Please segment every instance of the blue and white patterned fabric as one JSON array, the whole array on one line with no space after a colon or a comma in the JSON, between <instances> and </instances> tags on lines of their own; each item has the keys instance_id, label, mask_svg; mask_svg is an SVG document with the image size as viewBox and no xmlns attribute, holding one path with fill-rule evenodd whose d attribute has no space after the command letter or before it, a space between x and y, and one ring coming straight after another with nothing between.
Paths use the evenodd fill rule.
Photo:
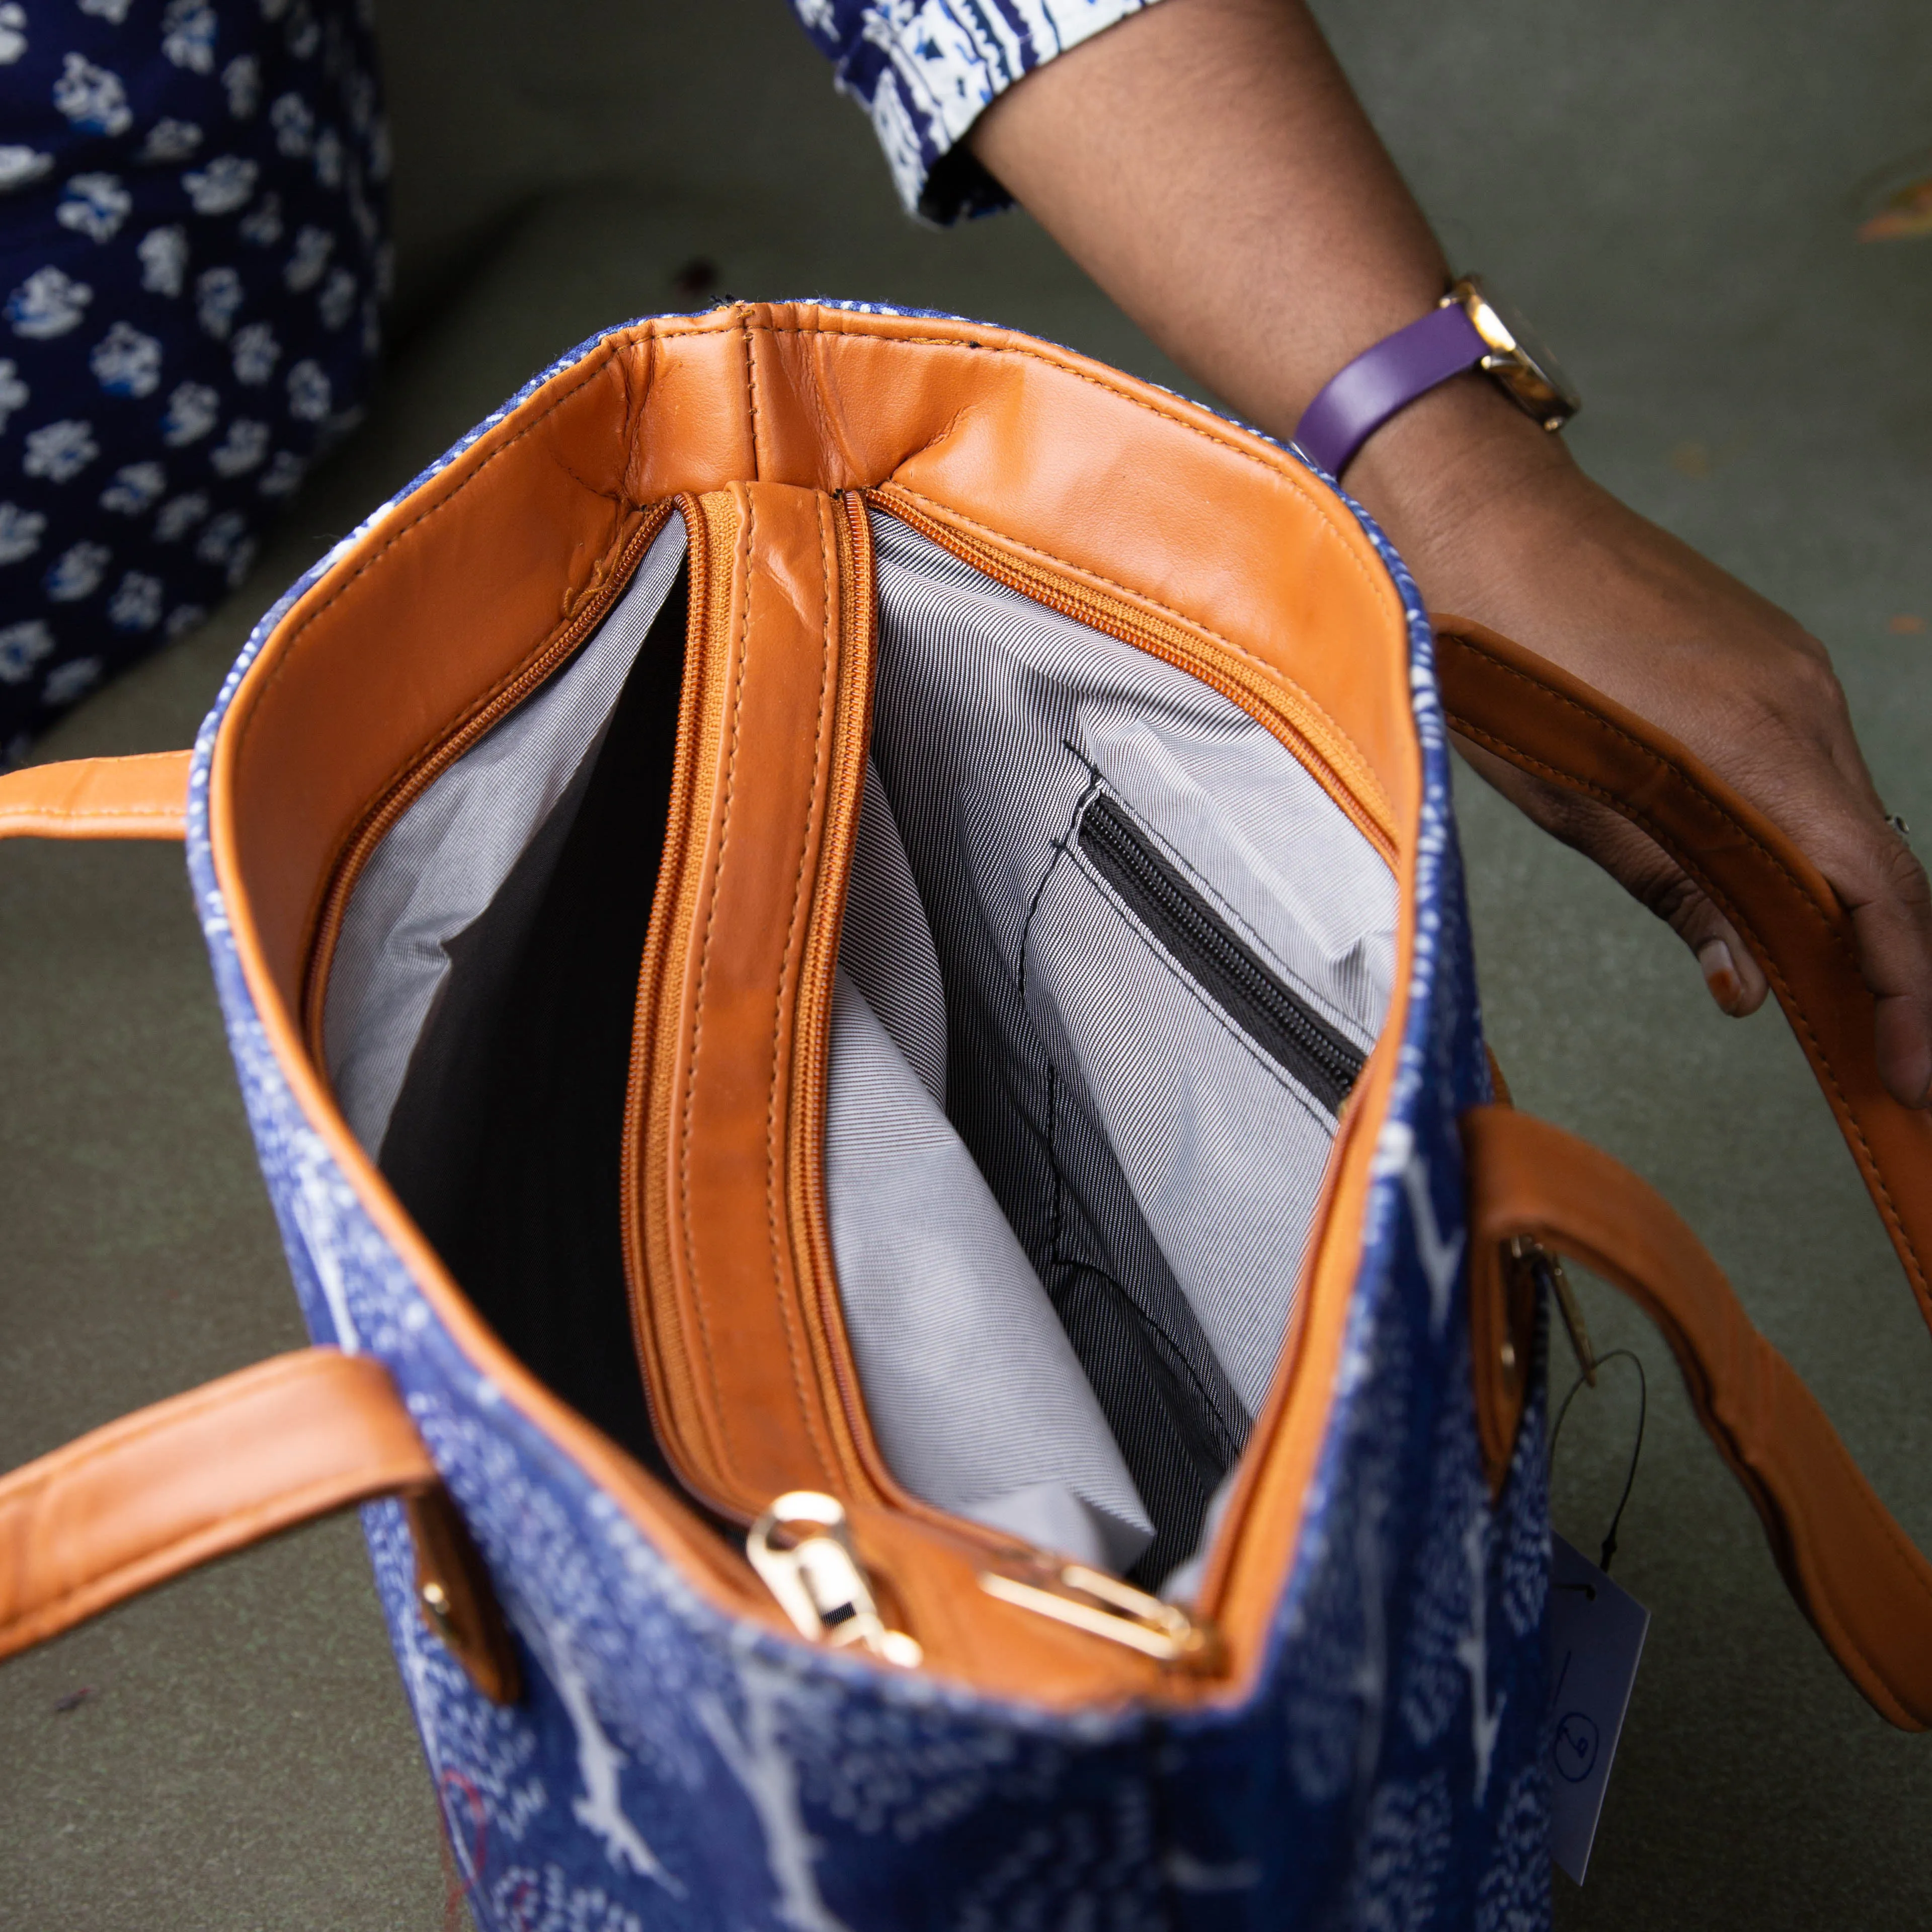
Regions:
<instances>
[{"instance_id":1,"label":"blue and white patterned fabric","mask_svg":"<svg viewBox=\"0 0 1932 1932\"><path fill-rule=\"evenodd\" d=\"M416 1607L409 1535L394 1504L364 1512L389 1628L474 1912L488 1932L1008 1932L1287 1931L1532 1932L1550 1922L1544 1635L1549 1552L1540 1360L1514 1468L1492 1508L1480 1462L1472 1391L1459 1114L1490 1096L1430 626L1408 572L1364 518L1408 614L1411 681L1424 783L1415 883L1416 937L1405 1036L1366 1208L1362 1255L1334 1405L1292 1569L1252 1694L1232 1708L1057 1715L862 1665L721 1614L474 1366L438 1319L298 1104L272 1051L239 963L210 850L207 792L214 740L243 674L292 604L331 565L325 558L262 619L200 735L190 781L188 858L242 1087L308 1326L315 1340L374 1354L392 1372L488 1561L520 1646L526 1694L512 1709L488 1703L428 1631ZM410 487L419 488L538 386L595 350L594 341L560 361Z\"/></svg>"},{"instance_id":2,"label":"blue and white patterned fabric","mask_svg":"<svg viewBox=\"0 0 1932 1932\"><path fill-rule=\"evenodd\" d=\"M906 208L938 222L995 211L1010 205L1010 199L960 143L981 111L1025 74L1154 2L1150 0L790 0L794 10L814 43L833 62L838 88L855 98L868 111Z\"/></svg>"},{"instance_id":3,"label":"blue and white patterned fabric","mask_svg":"<svg viewBox=\"0 0 1932 1932\"><path fill-rule=\"evenodd\" d=\"M249 568L260 536L322 447L358 413L379 345L379 304L387 274L384 188L388 167L368 10L299 0L0 0L0 764L19 758L33 734L110 673L197 623Z\"/></svg>"}]
</instances>

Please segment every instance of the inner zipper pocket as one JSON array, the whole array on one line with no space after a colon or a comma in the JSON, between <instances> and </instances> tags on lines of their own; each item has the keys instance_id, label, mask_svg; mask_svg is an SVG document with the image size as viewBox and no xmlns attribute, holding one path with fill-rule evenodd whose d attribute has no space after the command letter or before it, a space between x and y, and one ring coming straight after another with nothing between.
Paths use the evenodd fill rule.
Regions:
<instances>
[{"instance_id":1,"label":"inner zipper pocket","mask_svg":"<svg viewBox=\"0 0 1932 1932\"><path fill-rule=\"evenodd\" d=\"M1364 1064L1365 1055L1289 986L1206 901L1109 795L1097 792L1082 812L1076 834L1080 851L1162 946L1248 1037L1332 1115L1338 1115Z\"/></svg>"}]
</instances>

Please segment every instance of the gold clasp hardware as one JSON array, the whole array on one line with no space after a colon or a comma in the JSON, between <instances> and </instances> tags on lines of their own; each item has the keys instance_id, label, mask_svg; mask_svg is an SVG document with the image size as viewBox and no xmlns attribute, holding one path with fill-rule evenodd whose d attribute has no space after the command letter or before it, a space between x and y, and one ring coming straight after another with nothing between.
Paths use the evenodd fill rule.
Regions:
<instances>
[{"instance_id":1,"label":"gold clasp hardware","mask_svg":"<svg viewBox=\"0 0 1932 1932\"><path fill-rule=\"evenodd\" d=\"M1558 1307L1579 1365L1589 1387L1597 1384L1597 1359L1580 1304L1564 1269L1561 1258L1529 1237L1520 1235L1511 1238L1509 1249L1513 1261L1532 1266L1539 1261L1546 1266Z\"/></svg>"},{"instance_id":2,"label":"gold clasp hardware","mask_svg":"<svg viewBox=\"0 0 1932 1932\"><path fill-rule=\"evenodd\" d=\"M983 1570L977 1579L982 1588L995 1598L1139 1652L1163 1664L1205 1674L1219 1670L1223 1657L1220 1638L1212 1624L1107 1574L1077 1563L1045 1564L1031 1580Z\"/></svg>"},{"instance_id":3,"label":"gold clasp hardware","mask_svg":"<svg viewBox=\"0 0 1932 1932\"><path fill-rule=\"evenodd\" d=\"M901 1668L916 1668L922 1660L922 1647L908 1634L886 1628L852 1544L845 1510L838 1500L824 1493L800 1491L781 1495L752 1526L747 1538L747 1555L754 1568L802 1636L835 1648L859 1648Z\"/></svg>"}]
</instances>

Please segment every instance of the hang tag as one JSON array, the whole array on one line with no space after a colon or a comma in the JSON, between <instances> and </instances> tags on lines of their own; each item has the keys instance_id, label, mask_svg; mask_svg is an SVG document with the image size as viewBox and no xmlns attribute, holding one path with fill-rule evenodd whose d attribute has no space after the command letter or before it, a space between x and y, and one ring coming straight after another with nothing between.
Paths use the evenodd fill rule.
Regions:
<instances>
[{"instance_id":1,"label":"hang tag","mask_svg":"<svg viewBox=\"0 0 1932 1932\"><path fill-rule=\"evenodd\" d=\"M1551 1847L1556 1863L1580 1886L1583 1882L1611 1767L1650 1618L1648 1610L1559 1536L1552 1536L1549 1625L1551 1666L1549 1760L1552 1802Z\"/></svg>"}]
</instances>

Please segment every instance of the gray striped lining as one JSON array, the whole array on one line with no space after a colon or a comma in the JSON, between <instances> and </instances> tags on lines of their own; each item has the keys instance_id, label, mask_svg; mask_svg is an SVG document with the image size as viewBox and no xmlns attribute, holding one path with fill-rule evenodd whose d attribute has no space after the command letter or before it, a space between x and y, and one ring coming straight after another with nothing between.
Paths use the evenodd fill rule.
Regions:
<instances>
[{"instance_id":1,"label":"gray striped lining","mask_svg":"<svg viewBox=\"0 0 1932 1932\"><path fill-rule=\"evenodd\" d=\"M939 1505L1153 1583L1190 1558L1272 1378L1334 1126L1331 1115L1225 1012L1080 852L1074 834L1082 808L1102 790L1250 952L1340 1035L1366 1050L1379 1030L1393 974L1396 886L1380 857L1288 752L1234 704L1185 674L998 586L893 519L876 518L880 622L872 759L856 842L832 1018L826 1183L842 1300L875 1433L899 1478ZM492 901L521 852L545 829L598 737L685 548L674 521L605 624L567 670L428 789L370 860L352 898L328 988L328 1060L352 1128L376 1149L458 937Z\"/></svg>"}]
</instances>

